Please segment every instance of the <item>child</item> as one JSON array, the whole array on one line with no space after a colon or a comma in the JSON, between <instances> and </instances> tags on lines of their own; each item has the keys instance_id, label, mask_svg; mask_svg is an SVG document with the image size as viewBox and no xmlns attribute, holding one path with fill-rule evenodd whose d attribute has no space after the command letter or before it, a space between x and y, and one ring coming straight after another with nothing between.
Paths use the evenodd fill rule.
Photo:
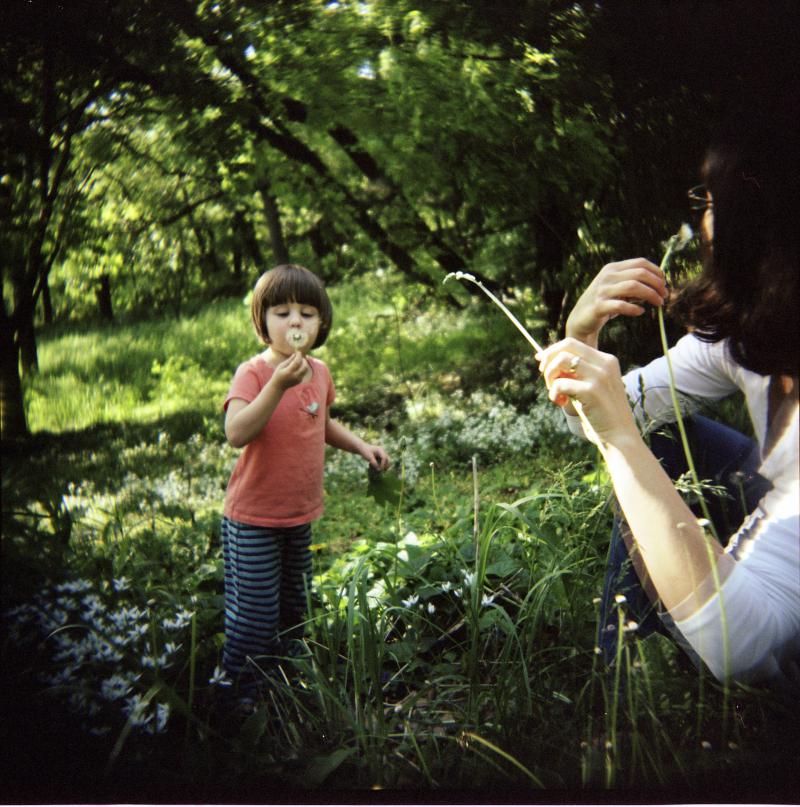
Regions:
<instances>
[{"instance_id":1,"label":"child","mask_svg":"<svg viewBox=\"0 0 800 807\"><path fill-rule=\"evenodd\" d=\"M368 444L331 418L328 410L336 394L327 366L307 353L325 342L332 324L332 307L322 281L305 267L287 264L272 269L261 276L254 289L251 311L255 331L268 349L238 366L225 403L225 433L230 445L243 449L230 479L225 500L222 529L225 575L225 643L222 666L229 677L238 680L240 695L256 695L264 657L285 653L287 638L301 636L311 569L311 523L323 513L323 475L325 444L361 455L378 471L389 467L389 457L382 447Z\"/></svg>"}]
</instances>

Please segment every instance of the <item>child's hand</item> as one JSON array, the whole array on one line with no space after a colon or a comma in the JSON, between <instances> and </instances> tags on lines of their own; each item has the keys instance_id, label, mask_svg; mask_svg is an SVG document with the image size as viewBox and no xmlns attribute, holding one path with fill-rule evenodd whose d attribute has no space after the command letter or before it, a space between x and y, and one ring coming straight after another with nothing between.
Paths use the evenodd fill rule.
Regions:
<instances>
[{"instance_id":1,"label":"child's hand","mask_svg":"<svg viewBox=\"0 0 800 807\"><path fill-rule=\"evenodd\" d=\"M359 452L369 463L369 465L379 471L383 471L388 469L390 465L390 460L389 456L381 446L367 444L365 443Z\"/></svg>"},{"instance_id":2,"label":"child's hand","mask_svg":"<svg viewBox=\"0 0 800 807\"><path fill-rule=\"evenodd\" d=\"M297 351L290 358L277 365L273 374L272 381L283 391L300 383L303 379L308 369L308 365L301 352Z\"/></svg>"}]
</instances>

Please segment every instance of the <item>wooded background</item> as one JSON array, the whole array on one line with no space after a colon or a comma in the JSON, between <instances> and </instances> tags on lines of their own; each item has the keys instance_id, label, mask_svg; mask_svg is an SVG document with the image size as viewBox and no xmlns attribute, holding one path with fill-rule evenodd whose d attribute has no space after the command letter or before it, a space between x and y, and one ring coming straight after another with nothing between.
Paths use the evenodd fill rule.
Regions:
<instances>
[{"instance_id":1,"label":"wooded background","mask_svg":"<svg viewBox=\"0 0 800 807\"><path fill-rule=\"evenodd\" d=\"M288 260L309 265L330 283L390 265L439 296L457 294L440 282L449 271L468 270L507 295L533 295L551 333L559 330L577 293L605 260L637 254L657 256L661 242L686 216L686 189L694 184L711 125L734 105L783 89L797 71L798 3L788 0L753 2L633 2L368 0L363 2L217 0L6 0L0 11L0 106L2 110L0 189L2 296L2 422L4 438L27 433L21 377L37 371L36 330L55 322L181 312L219 295L244 295L262 270Z\"/></svg>"}]
</instances>

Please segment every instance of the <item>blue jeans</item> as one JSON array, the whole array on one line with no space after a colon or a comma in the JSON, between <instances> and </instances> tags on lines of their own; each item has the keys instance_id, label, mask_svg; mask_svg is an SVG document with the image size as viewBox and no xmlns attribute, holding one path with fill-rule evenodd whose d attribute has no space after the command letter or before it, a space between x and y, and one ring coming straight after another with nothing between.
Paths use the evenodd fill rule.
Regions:
<instances>
[{"instance_id":1,"label":"blue jeans","mask_svg":"<svg viewBox=\"0 0 800 807\"><path fill-rule=\"evenodd\" d=\"M695 415L684 420L688 439L696 470L701 480L708 480L725 490L721 494L707 493L705 499L718 536L723 540L729 538L772 485L757 473L760 457L756 442L733 429L704 417ZM637 636L642 639L656 631L668 634L657 614L656 607L641 584L630 560L622 534L622 519L619 515L614 521L600 609L598 645L607 664L614 662L617 649L618 618L615 596L622 593L626 598L625 609L626 618L638 622ZM687 471L687 462L677 427L672 424L651 435L650 447L670 477L675 480ZM689 501L689 505L698 517L702 515L699 504Z\"/></svg>"}]
</instances>

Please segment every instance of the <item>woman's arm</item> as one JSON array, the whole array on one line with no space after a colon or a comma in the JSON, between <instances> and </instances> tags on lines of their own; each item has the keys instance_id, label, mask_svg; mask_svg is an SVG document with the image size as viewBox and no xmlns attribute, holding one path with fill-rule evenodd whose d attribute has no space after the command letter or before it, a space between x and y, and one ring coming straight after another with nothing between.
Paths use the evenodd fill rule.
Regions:
<instances>
[{"instance_id":1,"label":"woman's arm","mask_svg":"<svg viewBox=\"0 0 800 807\"><path fill-rule=\"evenodd\" d=\"M641 559L664 607L671 610L698 591L700 584L713 570L723 549L707 535L639 434L629 403L616 358L593 349L575 339L567 339L548 348L539 357L551 401L562 405L571 398L577 399L596 436L596 441L607 464L618 501L630 528Z\"/></svg>"},{"instance_id":2,"label":"woman's arm","mask_svg":"<svg viewBox=\"0 0 800 807\"><path fill-rule=\"evenodd\" d=\"M381 446L368 444L344 426L331 418L328 413L326 423L325 442L335 448L361 455L373 467L377 470L385 470L389 467L390 461L389 456Z\"/></svg>"}]
</instances>

